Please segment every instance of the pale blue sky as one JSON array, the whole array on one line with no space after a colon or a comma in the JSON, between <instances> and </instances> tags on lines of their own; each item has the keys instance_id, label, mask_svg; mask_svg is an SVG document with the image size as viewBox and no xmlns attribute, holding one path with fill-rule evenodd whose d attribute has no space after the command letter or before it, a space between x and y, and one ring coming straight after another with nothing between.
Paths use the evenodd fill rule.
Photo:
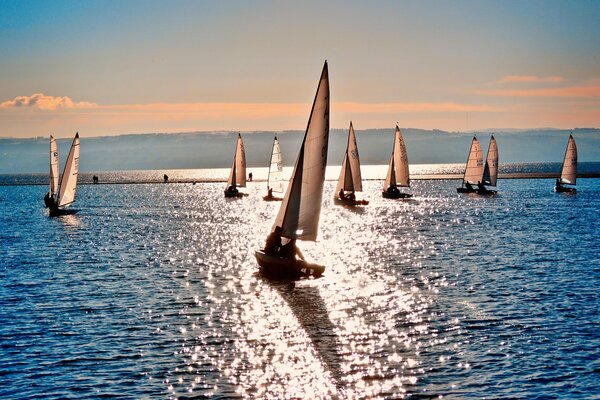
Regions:
<instances>
[{"instance_id":1,"label":"pale blue sky","mask_svg":"<svg viewBox=\"0 0 600 400\"><path fill-rule=\"evenodd\" d=\"M82 130L94 135L136 132L226 129L302 129L309 112L296 106L311 103L323 60L329 60L332 95L332 125L343 128L352 117L361 128L389 127L399 121L402 126L455 130L507 127L511 128L600 126L600 1L314 1L290 2L268 1L80 1L0 1L0 105L0 136L39 136L50 130ZM28 107L14 107L13 99L42 92L50 103L66 96L75 104L39 110L32 102ZM199 106L217 103L237 104L237 110L198 111ZM247 103L263 105L264 110L250 116L241 111ZM178 116L157 104L186 104ZM268 114L272 104L282 105L277 115ZM392 105L384 112L385 107L365 107L361 105ZM144 109L132 112L131 105ZM89 105L77 108L81 101Z\"/></svg>"}]
</instances>

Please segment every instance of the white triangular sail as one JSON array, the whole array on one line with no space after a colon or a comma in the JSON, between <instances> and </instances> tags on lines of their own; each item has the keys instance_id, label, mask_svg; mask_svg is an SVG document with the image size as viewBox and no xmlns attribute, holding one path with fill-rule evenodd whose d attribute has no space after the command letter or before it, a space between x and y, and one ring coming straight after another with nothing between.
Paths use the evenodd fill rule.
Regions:
<instances>
[{"instance_id":1,"label":"white triangular sail","mask_svg":"<svg viewBox=\"0 0 600 400\"><path fill-rule=\"evenodd\" d=\"M307 127L297 160L283 200L274 224L273 229L277 226L282 227L282 236L288 238L313 241L317 238L319 219L321 207L327 157L329 130L329 87L327 62L325 62L313 104Z\"/></svg>"},{"instance_id":2,"label":"white triangular sail","mask_svg":"<svg viewBox=\"0 0 600 400\"><path fill-rule=\"evenodd\" d=\"M464 176L463 183L477 184L482 181L484 167L483 160L483 156L480 144L476 137L474 137L471 146L467 162Z\"/></svg>"},{"instance_id":3,"label":"white triangular sail","mask_svg":"<svg viewBox=\"0 0 600 400\"><path fill-rule=\"evenodd\" d=\"M352 123L350 122L347 147L341 169L335 194L337 195L342 188L345 191L362 191L362 180L361 176L359 155L356 140L355 134Z\"/></svg>"},{"instance_id":4,"label":"white triangular sail","mask_svg":"<svg viewBox=\"0 0 600 400\"><path fill-rule=\"evenodd\" d=\"M67 158L61 179L58 200L58 206L61 207L68 205L74 202L76 194L76 190L78 174L79 163L80 145L79 134L77 133L74 138Z\"/></svg>"},{"instance_id":5,"label":"white triangular sail","mask_svg":"<svg viewBox=\"0 0 600 400\"><path fill-rule=\"evenodd\" d=\"M50 198L54 199L58 191L59 185L59 168L58 149L56 139L50 134L50 185L49 190Z\"/></svg>"},{"instance_id":6,"label":"white triangular sail","mask_svg":"<svg viewBox=\"0 0 600 400\"><path fill-rule=\"evenodd\" d=\"M484 170L483 181L484 185L496 186L497 182L498 168L498 163L499 157L497 145L496 140L492 134L490 141Z\"/></svg>"},{"instance_id":7,"label":"white triangular sail","mask_svg":"<svg viewBox=\"0 0 600 400\"><path fill-rule=\"evenodd\" d=\"M284 189L282 158L280 147L279 143L276 136L275 137L273 143L268 175L267 186L269 188L274 192L282 193Z\"/></svg>"},{"instance_id":8,"label":"white triangular sail","mask_svg":"<svg viewBox=\"0 0 600 400\"><path fill-rule=\"evenodd\" d=\"M241 134L238 134L235 151L229 178L227 182L227 187L233 186L242 187L246 187L246 163L244 146Z\"/></svg>"},{"instance_id":9,"label":"white triangular sail","mask_svg":"<svg viewBox=\"0 0 600 400\"><path fill-rule=\"evenodd\" d=\"M398 126L396 126L393 150L392 153L384 186L384 190L387 190L390 186L410 187L410 177L408 160L406 148L401 132Z\"/></svg>"},{"instance_id":10,"label":"white triangular sail","mask_svg":"<svg viewBox=\"0 0 600 400\"><path fill-rule=\"evenodd\" d=\"M570 184L575 185L577 176L577 149L575 141L571 133L569 137L568 144L566 150L562 168L561 177L561 183L566 184Z\"/></svg>"}]
</instances>

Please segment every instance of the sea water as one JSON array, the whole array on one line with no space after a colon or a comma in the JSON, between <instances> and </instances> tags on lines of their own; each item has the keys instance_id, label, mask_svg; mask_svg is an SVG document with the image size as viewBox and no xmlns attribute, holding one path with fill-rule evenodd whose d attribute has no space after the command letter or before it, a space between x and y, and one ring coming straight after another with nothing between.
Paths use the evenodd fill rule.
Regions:
<instances>
[{"instance_id":1,"label":"sea water","mask_svg":"<svg viewBox=\"0 0 600 400\"><path fill-rule=\"evenodd\" d=\"M46 186L0 186L0 399L29 398L343 398L598 398L600 375L600 179L579 179L576 194L552 193L552 179L499 180L498 196L484 197L456 194L457 180L413 181L413 199L397 201L380 198L383 181L367 181L358 197L370 200L369 206L351 209L333 205L334 181L325 183L318 242L299 244L307 259L327 266L322 279L275 283L260 276L253 252L263 245L281 203L261 201L266 191L265 183L249 182L244 199L224 199L224 183L120 185L81 185L75 206L81 211L76 215L50 219L42 206Z\"/></svg>"}]
</instances>

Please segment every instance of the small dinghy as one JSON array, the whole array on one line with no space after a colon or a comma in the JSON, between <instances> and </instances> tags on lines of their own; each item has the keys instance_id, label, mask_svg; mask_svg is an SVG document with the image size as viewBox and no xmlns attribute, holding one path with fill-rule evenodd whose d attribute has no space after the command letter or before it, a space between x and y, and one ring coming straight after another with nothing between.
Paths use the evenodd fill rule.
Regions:
<instances>
[{"instance_id":1,"label":"small dinghy","mask_svg":"<svg viewBox=\"0 0 600 400\"><path fill-rule=\"evenodd\" d=\"M306 262L295 245L295 240L315 241L317 237L326 169L329 131L329 110L330 100L327 62L325 62L313 104L307 127L285 195L264 249L255 252L255 256L262 272L269 276L295 279L321 276L325 269L324 266Z\"/></svg>"},{"instance_id":2,"label":"small dinghy","mask_svg":"<svg viewBox=\"0 0 600 400\"><path fill-rule=\"evenodd\" d=\"M282 158L280 146L276 136L275 135L273 143L267 181L267 195L262 197L264 201L280 201L284 198L274 196L272 192L283 193L284 189Z\"/></svg>"},{"instance_id":3,"label":"small dinghy","mask_svg":"<svg viewBox=\"0 0 600 400\"><path fill-rule=\"evenodd\" d=\"M80 144L79 133L75 134L59 184L58 180L59 168L58 147L55 139L51 134L50 139L50 189L44 198L45 205L49 210L49 216L71 215L76 213L80 210L65 208L75 202L78 175Z\"/></svg>"},{"instance_id":4,"label":"small dinghy","mask_svg":"<svg viewBox=\"0 0 600 400\"><path fill-rule=\"evenodd\" d=\"M576 187L569 187L564 185L576 185L577 173L577 149L575 141L571 133L569 138L562 167L561 176L556 182L554 190L555 192L570 193L576 193Z\"/></svg>"},{"instance_id":5,"label":"small dinghy","mask_svg":"<svg viewBox=\"0 0 600 400\"><path fill-rule=\"evenodd\" d=\"M342 165L334 197L334 204L346 206L366 205L370 203L366 200L357 200L355 197L355 192L362 192L362 180L361 176L359 155L357 146L355 132L351 121L350 123L347 146Z\"/></svg>"},{"instance_id":6,"label":"small dinghy","mask_svg":"<svg viewBox=\"0 0 600 400\"><path fill-rule=\"evenodd\" d=\"M237 188L246 186L246 163L244 146L241 134L238 133L237 142L229 178L224 193L226 198L237 197L241 197L246 194L239 192Z\"/></svg>"},{"instance_id":7,"label":"small dinghy","mask_svg":"<svg viewBox=\"0 0 600 400\"><path fill-rule=\"evenodd\" d=\"M382 197L389 199L400 199L413 197L412 194L400 192L399 187L410 187L409 167L406 148L401 132L398 126L396 126L394 144L392 152L387 175L384 184L384 189L382 192Z\"/></svg>"}]
</instances>

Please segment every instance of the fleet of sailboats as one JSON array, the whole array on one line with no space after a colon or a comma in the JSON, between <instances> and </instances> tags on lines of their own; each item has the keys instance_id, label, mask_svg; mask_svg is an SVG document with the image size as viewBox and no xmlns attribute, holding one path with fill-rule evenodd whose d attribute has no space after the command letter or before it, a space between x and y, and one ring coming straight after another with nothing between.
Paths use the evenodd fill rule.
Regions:
<instances>
[{"instance_id":1,"label":"fleet of sailboats","mask_svg":"<svg viewBox=\"0 0 600 400\"><path fill-rule=\"evenodd\" d=\"M255 252L256 259L263 272L269 275L295 278L321 275L325 269L323 265L312 264L305 261L295 245L295 240L313 241L317 239L327 159L329 132L329 112L330 102L328 69L327 62L325 62L319 82L306 130L294 168L283 200L264 249Z\"/></svg>"},{"instance_id":2,"label":"fleet of sailboats","mask_svg":"<svg viewBox=\"0 0 600 400\"><path fill-rule=\"evenodd\" d=\"M336 188L334 198L334 202L338 204L353 206L360 205L368 205L368 200L357 200L355 197L355 192L362 192L362 182L359 156L355 133L353 127L352 122L350 122L347 145L346 150L342 164L340 174Z\"/></svg>"},{"instance_id":3,"label":"fleet of sailboats","mask_svg":"<svg viewBox=\"0 0 600 400\"><path fill-rule=\"evenodd\" d=\"M262 198L266 201L281 201L282 198L273 196L273 193L283 193L284 189L283 170L283 164L280 146L276 136L275 135L273 142L267 180L267 195Z\"/></svg>"},{"instance_id":4,"label":"fleet of sailboats","mask_svg":"<svg viewBox=\"0 0 600 400\"><path fill-rule=\"evenodd\" d=\"M409 167L406 147L399 127L396 125L394 140L394 143L387 173L382 194L384 198L396 199L403 198L408 198L412 197L412 194L404 193L399 191L398 187L410 187Z\"/></svg>"},{"instance_id":5,"label":"fleet of sailboats","mask_svg":"<svg viewBox=\"0 0 600 400\"><path fill-rule=\"evenodd\" d=\"M238 191L238 187L246 187L246 161L243 140L240 133L238 133L235 152L226 188L224 192L226 197L242 197L244 194Z\"/></svg>"},{"instance_id":6,"label":"fleet of sailboats","mask_svg":"<svg viewBox=\"0 0 600 400\"><path fill-rule=\"evenodd\" d=\"M59 165L58 148L56 139L50 134L50 157L49 190L44 199L45 204L51 216L74 214L79 211L67 208L75 201L79 165L80 143L79 134L76 133L70 148L62 175L59 182Z\"/></svg>"},{"instance_id":7,"label":"fleet of sailboats","mask_svg":"<svg viewBox=\"0 0 600 400\"><path fill-rule=\"evenodd\" d=\"M569 185L575 186L577 177L577 147L574 139L571 133L569 137L562 166L561 174L560 178L556 180L556 184L554 190L557 192L563 192L572 193L577 191L575 187L564 186Z\"/></svg>"}]
</instances>

